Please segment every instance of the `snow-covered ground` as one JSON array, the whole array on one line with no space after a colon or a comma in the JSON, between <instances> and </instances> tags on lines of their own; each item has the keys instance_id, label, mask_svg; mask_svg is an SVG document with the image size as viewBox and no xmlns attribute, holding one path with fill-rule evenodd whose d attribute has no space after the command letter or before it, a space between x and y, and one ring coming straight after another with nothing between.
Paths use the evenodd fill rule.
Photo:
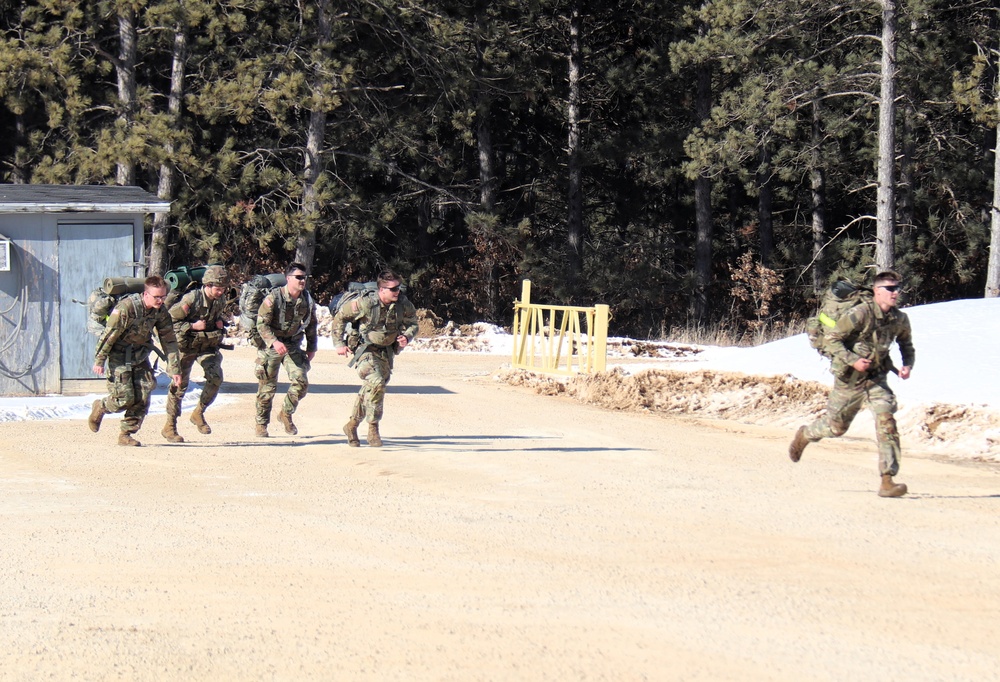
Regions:
<instances>
[{"instance_id":1,"label":"snow-covered ground","mask_svg":"<svg viewBox=\"0 0 1000 682\"><path fill-rule=\"evenodd\" d=\"M922 406L945 404L990 411L1000 410L1000 383L997 379L997 368L1000 361L1000 299L969 299L906 308L911 320L917 357L912 376L905 382L892 375L890 381L902 407L911 411ZM790 375L799 379L830 384L829 364L811 348L805 334L750 348L700 347L678 356L622 363L620 351L609 351L609 368L619 364L630 374L649 368L715 370L757 375ZM85 418L96 395L73 397L56 396L0 398L0 421ZM408 352L426 352L456 349L451 352L484 352L509 357L512 343L510 335L491 325L476 325L445 328L453 342L441 344L432 339L419 339ZM166 380L161 374L160 385L152 398L151 413L164 412ZM185 398L184 410L192 408L200 393L200 385L193 383ZM631 340L613 339L608 341L611 349L628 348ZM321 337L320 352L332 348L329 337ZM220 400L226 400L224 387Z\"/></svg>"}]
</instances>

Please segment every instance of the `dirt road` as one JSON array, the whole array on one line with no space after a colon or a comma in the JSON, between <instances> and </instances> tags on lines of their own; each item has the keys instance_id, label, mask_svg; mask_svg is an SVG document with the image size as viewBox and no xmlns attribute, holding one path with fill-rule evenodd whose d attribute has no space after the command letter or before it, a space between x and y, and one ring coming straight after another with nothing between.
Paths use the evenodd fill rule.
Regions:
<instances>
[{"instance_id":1,"label":"dirt road","mask_svg":"<svg viewBox=\"0 0 1000 682\"><path fill-rule=\"evenodd\" d=\"M341 358L322 351L311 375L313 387L296 415L300 436L286 437L275 422L269 442L252 439L253 380L250 351L241 349L225 357L230 402L208 412L215 433L200 437L184 417L180 431L192 441L171 446L159 436L163 415L149 417L137 449L116 447L116 421L92 435L82 420L0 423L0 680L176 680L849 680L987 680L1000 675L1000 468L940 462L906 451L901 476L913 492L899 501L877 498L874 447L863 439L811 445L797 466L786 459L789 430L608 411L498 383L489 377L504 358L470 354L403 353L387 399L383 449L349 449L340 431L358 382Z\"/></svg>"}]
</instances>

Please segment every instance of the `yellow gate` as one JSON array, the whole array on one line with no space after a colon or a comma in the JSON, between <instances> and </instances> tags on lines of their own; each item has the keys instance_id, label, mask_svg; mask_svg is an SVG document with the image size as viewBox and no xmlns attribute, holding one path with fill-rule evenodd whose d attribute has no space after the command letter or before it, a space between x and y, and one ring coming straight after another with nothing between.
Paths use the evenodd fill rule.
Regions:
<instances>
[{"instance_id":1,"label":"yellow gate","mask_svg":"<svg viewBox=\"0 0 1000 682\"><path fill-rule=\"evenodd\" d=\"M512 366L518 368L548 373L569 375L604 371L606 367L607 334L609 315L609 306L582 307L532 304L530 300L530 280L523 280L521 300L515 301L514 308Z\"/></svg>"}]
</instances>

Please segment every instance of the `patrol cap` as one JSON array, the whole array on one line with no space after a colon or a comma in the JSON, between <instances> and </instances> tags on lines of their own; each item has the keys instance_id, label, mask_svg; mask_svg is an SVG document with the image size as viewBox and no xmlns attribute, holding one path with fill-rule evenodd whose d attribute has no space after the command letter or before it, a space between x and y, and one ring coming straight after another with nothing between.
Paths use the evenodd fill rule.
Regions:
<instances>
[{"instance_id":1,"label":"patrol cap","mask_svg":"<svg viewBox=\"0 0 1000 682\"><path fill-rule=\"evenodd\" d=\"M225 285L227 282L227 275L223 266L219 265L209 265L206 269L202 277L202 284Z\"/></svg>"}]
</instances>

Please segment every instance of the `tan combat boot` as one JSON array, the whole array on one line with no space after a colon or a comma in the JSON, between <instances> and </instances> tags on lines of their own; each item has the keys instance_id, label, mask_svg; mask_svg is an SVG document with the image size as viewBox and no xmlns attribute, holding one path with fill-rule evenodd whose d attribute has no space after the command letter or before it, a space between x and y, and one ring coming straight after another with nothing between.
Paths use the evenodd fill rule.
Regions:
<instances>
[{"instance_id":1,"label":"tan combat boot","mask_svg":"<svg viewBox=\"0 0 1000 682\"><path fill-rule=\"evenodd\" d=\"M258 438L268 438L269 436L266 424L256 424L255 429L255 436Z\"/></svg>"},{"instance_id":2,"label":"tan combat boot","mask_svg":"<svg viewBox=\"0 0 1000 682\"><path fill-rule=\"evenodd\" d=\"M126 446L137 447L141 445L139 441L132 437L130 433L125 432L121 432L118 439L118 446Z\"/></svg>"},{"instance_id":3,"label":"tan combat boot","mask_svg":"<svg viewBox=\"0 0 1000 682\"><path fill-rule=\"evenodd\" d=\"M176 425L177 417L174 415L168 415L164 426L160 434L168 441L174 443L184 443L184 438L176 431Z\"/></svg>"},{"instance_id":4,"label":"tan combat boot","mask_svg":"<svg viewBox=\"0 0 1000 682\"><path fill-rule=\"evenodd\" d=\"M90 415L88 419L88 424L91 431L97 432L99 431L104 415L108 413L104 408L102 400L99 399L94 401Z\"/></svg>"},{"instance_id":5,"label":"tan combat boot","mask_svg":"<svg viewBox=\"0 0 1000 682\"><path fill-rule=\"evenodd\" d=\"M805 448L809 443L809 442L805 435L806 426L800 426L796 433L792 442L789 447L789 455L792 462L799 462Z\"/></svg>"},{"instance_id":6,"label":"tan combat boot","mask_svg":"<svg viewBox=\"0 0 1000 682\"><path fill-rule=\"evenodd\" d=\"M878 491L879 497L900 497L906 494L908 490L906 484L893 482L893 476L884 473L881 477L881 485Z\"/></svg>"},{"instance_id":7,"label":"tan combat boot","mask_svg":"<svg viewBox=\"0 0 1000 682\"><path fill-rule=\"evenodd\" d=\"M199 433L207 435L212 433L211 427L209 426L204 418L204 407L200 402L190 416L190 420L198 429Z\"/></svg>"},{"instance_id":8,"label":"tan combat boot","mask_svg":"<svg viewBox=\"0 0 1000 682\"><path fill-rule=\"evenodd\" d=\"M360 442L357 428L360 423L352 418L344 425L343 430L348 439L348 445L351 447L360 447Z\"/></svg>"},{"instance_id":9,"label":"tan combat boot","mask_svg":"<svg viewBox=\"0 0 1000 682\"><path fill-rule=\"evenodd\" d=\"M283 426L286 433L290 435L295 435L298 433L298 429L293 422L291 413L281 410L278 417Z\"/></svg>"},{"instance_id":10,"label":"tan combat boot","mask_svg":"<svg viewBox=\"0 0 1000 682\"><path fill-rule=\"evenodd\" d=\"M379 433L379 428L377 423L370 423L367 436L367 441L370 447L383 447L383 442Z\"/></svg>"}]
</instances>

